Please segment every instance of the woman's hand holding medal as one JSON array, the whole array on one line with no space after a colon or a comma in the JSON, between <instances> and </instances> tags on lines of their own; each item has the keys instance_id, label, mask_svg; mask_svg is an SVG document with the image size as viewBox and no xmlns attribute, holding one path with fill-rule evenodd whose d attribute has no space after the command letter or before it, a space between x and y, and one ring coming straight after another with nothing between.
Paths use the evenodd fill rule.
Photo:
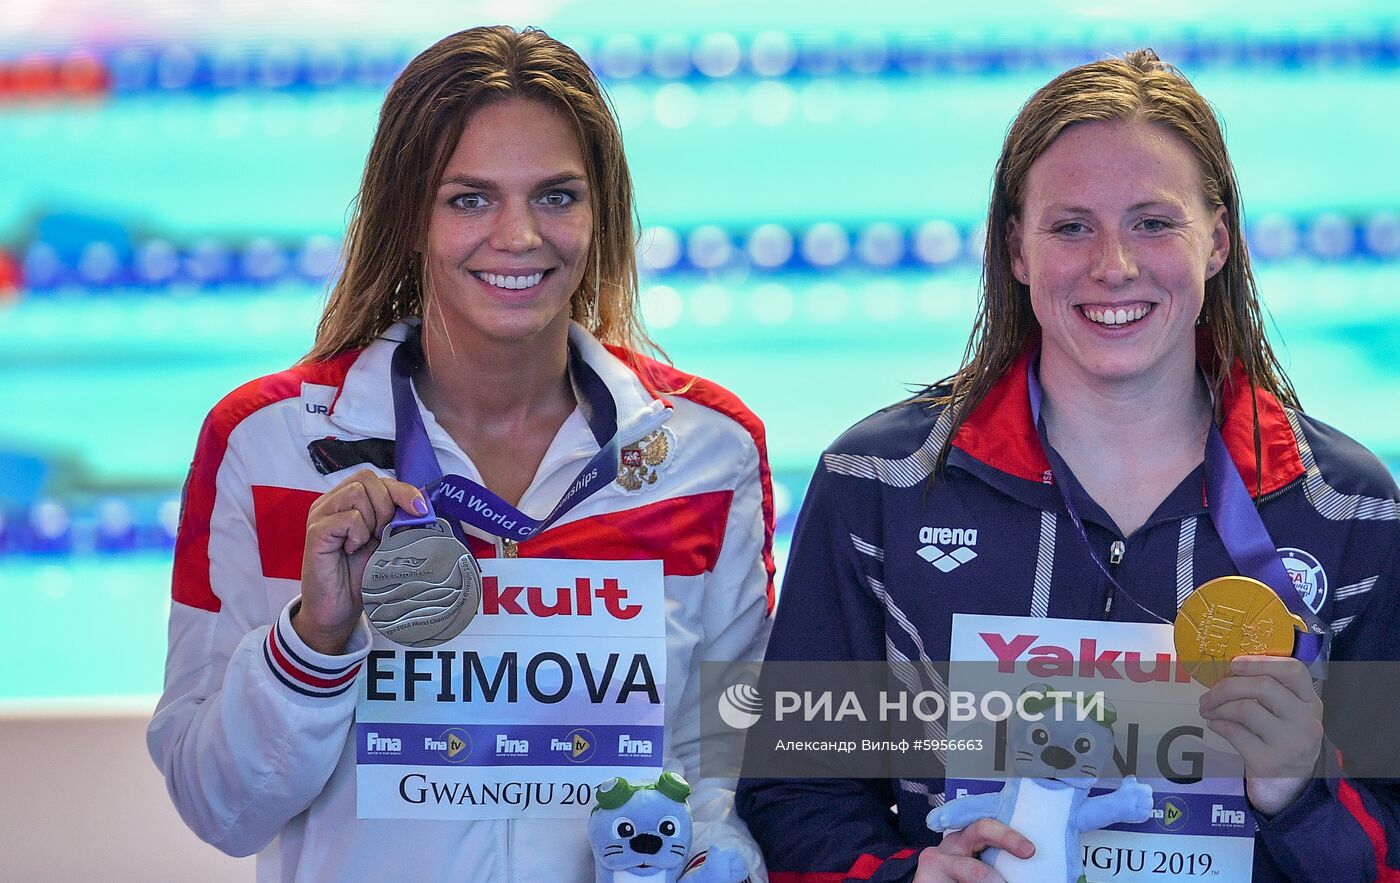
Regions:
<instances>
[{"instance_id":1,"label":"woman's hand holding medal","mask_svg":"<svg viewBox=\"0 0 1400 883\"><path fill-rule=\"evenodd\" d=\"M1311 777L1323 741L1323 703L1314 690L1308 667L1293 657L1246 655L1235 658L1230 665L1230 675L1216 682L1200 699L1201 713L1210 729L1227 740L1244 760L1247 797L1256 809L1271 817L1284 809L1298 797Z\"/></svg>"},{"instance_id":2,"label":"woman's hand holding medal","mask_svg":"<svg viewBox=\"0 0 1400 883\"><path fill-rule=\"evenodd\" d=\"M306 541L302 564L301 603L291 622L299 637L312 649L330 655L340 655L363 609L361 581L371 554L376 550L379 533L394 516L397 508L423 516L428 510L419 489L409 484L383 477L367 469L357 472L315 501L308 512Z\"/></svg>"}]
</instances>

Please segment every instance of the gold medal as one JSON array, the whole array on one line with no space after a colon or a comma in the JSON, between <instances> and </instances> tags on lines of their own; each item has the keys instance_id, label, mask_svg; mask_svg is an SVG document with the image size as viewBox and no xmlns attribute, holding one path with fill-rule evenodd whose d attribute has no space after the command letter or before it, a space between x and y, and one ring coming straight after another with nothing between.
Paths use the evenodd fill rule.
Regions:
<instances>
[{"instance_id":1,"label":"gold medal","mask_svg":"<svg viewBox=\"0 0 1400 883\"><path fill-rule=\"evenodd\" d=\"M1281 598L1264 583L1244 576L1225 576L1208 581L1195 590L1181 605L1174 622L1174 642L1178 660L1196 680L1208 688L1228 674L1230 662L1239 655L1290 656L1294 649L1297 631L1307 631L1307 626L1299 617L1289 612Z\"/></svg>"}]
</instances>

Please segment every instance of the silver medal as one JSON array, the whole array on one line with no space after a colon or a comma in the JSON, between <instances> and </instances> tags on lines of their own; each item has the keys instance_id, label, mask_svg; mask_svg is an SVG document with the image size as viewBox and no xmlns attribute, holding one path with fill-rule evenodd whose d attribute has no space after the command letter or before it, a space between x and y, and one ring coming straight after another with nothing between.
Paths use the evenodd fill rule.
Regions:
<instances>
[{"instance_id":1,"label":"silver medal","mask_svg":"<svg viewBox=\"0 0 1400 883\"><path fill-rule=\"evenodd\" d=\"M430 647L446 642L461 633L476 615L481 596L480 568L473 556L454 536L446 520L440 518L432 525L394 529L392 524L384 527L378 549L371 555L362 580L364 608L370 623L387 639L408 647Z\"/></svg>"}]
</instances>

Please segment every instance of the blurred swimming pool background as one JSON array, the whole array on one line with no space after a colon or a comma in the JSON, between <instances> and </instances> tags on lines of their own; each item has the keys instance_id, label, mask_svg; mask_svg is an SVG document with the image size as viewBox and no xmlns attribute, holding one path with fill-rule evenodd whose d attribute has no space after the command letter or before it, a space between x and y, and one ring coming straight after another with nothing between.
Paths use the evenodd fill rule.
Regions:
<instances>
[{"instance_id":1,"label":"blurred swimming pool background","mask_svg":"<svg viewBox=\"0 0 1400 883\"><path fill-rule=\"evenodd\" d=\"M677 364L732 388L767 422L783 546L819 450L852 422L957 366L975 306L981 220L1000 139L1020 102L1064 66L1147 44L1181 66L1221 111L1244 192L1249 237L1276 340L1307 409L1355 436L1391 464L1400 464L1400 174L1400 15L1390 3L1182 2L1144 17L1089 3L1005 3L958 11L889 0L853 5L717 2L672 8L642 3L428 3L382 13L315 1L288 12L269 3L20 3L0 17L0 594L13 618L0 666L42 668L41 678L7 679L0 700L70 702L158 693L177 498L201 419L219 397L245 380L286 367L307 351L384 88L408 58L446 32L483 22L536 23L580 49L604 76L622 120L643 226L644 306L653 335Z\"/></svg>"}]
</instances>

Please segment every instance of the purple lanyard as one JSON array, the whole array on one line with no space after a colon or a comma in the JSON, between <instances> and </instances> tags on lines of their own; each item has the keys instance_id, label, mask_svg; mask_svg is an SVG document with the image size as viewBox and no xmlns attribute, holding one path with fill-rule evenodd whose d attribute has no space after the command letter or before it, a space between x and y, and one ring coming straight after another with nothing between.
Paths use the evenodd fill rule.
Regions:
<instances>
[{"instance_id":1,"label":"purple lanyard","mask_svg":"<svg viewBox=\"0 0 1400 883\"><path fill-rule=\"evenodd\" d=\"M1297 634L1293 656L1309 666L1314 679L1325 677L1326 652L1329 633L1320 620L1304 602L1292 581L1227 449L1218 428L1211 420L1205 450L1207 511L1231 560L1240 574L1263 582L1276 593L1290 612L1297 615L1307 624L1309 631ZM1041 413L1043 390L1038 380L1038 356L1028 360L1027 375L1031 413L1044 451L1055 475L1070 476L1072 472L1050 443ZM1117 591L1155 618L1163 619L1145 607L1120 585L1093 550L1081 517L1064 482L1056 480L1063 502L1092 559Z\"/></svg>"},{"instance_id":2,"label":"purple lanyard","mask_svg":"<svg viewBox=\"0 0 1400 883\"><path fill-rule=\"evenodd\" d=\"M429 512L421 517L398 510L391 526L397 528L434 524L438 511L492 535L521 542L544 530L617 477L620 460L616 402L599 375L586 363L571 342L569 346L569 375L581 411L600 447L546 518L535 520L475 481L456 474L444 475L429 440L413 393L411 377L423 363L417 332L396 347L391 362L391 379L396 427L394 451L396 478L424 490Z\"/></svg>"}]
</instances>

